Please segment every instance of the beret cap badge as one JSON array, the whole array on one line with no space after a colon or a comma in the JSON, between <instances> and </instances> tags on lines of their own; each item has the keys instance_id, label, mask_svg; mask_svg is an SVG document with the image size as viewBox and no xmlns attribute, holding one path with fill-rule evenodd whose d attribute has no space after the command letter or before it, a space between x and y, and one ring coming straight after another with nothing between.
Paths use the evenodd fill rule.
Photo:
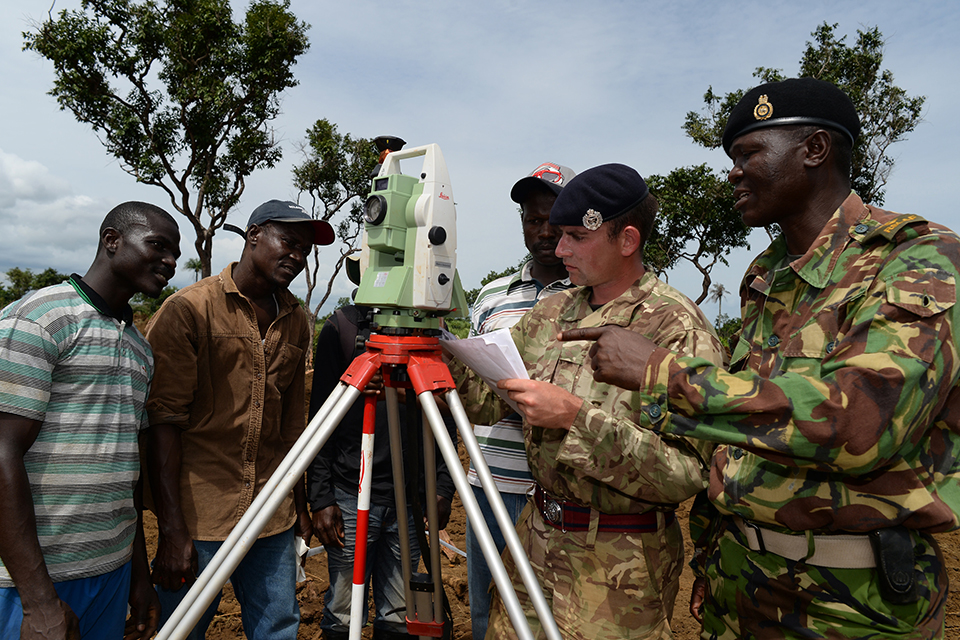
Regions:
<instances>
[{"instance_id":1,"label":"beret cap badge","mask_svg":"<svg viewBox=\"0 0 960 640\"><path fill-rule=\"evenodd\" d=\"M583 217L583 226L587 229L593 231L599 229L603 223L603 216L597 211L589 208Z\"/></svg>"},{"instance_id":2,"label":"beret cap badge","mask_svg":"<svg viewBox=\"0 0 960 640\"><path fill-rule=\"evenodd\" d=\"M755 107L753 113L756 120L760 121L769 119L773 113L773 105L768 102L768 96L764 94L759 96L758 103Z\"/></svg>"}]
</instances>

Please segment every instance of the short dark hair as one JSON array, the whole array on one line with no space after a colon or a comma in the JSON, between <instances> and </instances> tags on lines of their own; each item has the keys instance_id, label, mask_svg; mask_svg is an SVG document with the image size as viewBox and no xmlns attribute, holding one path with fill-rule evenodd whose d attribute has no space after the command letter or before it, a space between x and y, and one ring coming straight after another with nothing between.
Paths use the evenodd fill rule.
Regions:
<instances>
[{"instance_id":1,"label":"short dark hair","mask_svg":"<svg viewBox=\"0 0 960 640\"><path fill-rule=\"evenodd\" d=\"M132 226L145 223L148 216L156 216L176 225L175 219L163 209L152 204L136 201L129 201L115 206L105 217L99 229L101 236L106 229L112 228L124 235Z\"/></svg>"},{"instance_id":2,"label":"short dark hair","mask_svg":"<svg viewBox=\"0 0 960 640\"><path fill-rule=\"evenodd\" d=\"M644 245L652 233L659 207L658 201L652 194L648 194L642 201L623 214L604 223L609 238L614 239L628 226L634 226L641 234L640 254L643 254Z\"/></svg>"},{"instance_id":3,"label":"short dark hair","mask_svg":"<svg viewBox=\"0 0 960 640\"><path fill-rule=\"evenodd\" d=\"M849 138L838 130L810 125L791 125L782 128L793 133L793 141L800 142L808 138L821 129L830 134L834 156L834 166L843 177L849 180L851 176L852 164L852 144Z\"/></svg>"}]
</instances>

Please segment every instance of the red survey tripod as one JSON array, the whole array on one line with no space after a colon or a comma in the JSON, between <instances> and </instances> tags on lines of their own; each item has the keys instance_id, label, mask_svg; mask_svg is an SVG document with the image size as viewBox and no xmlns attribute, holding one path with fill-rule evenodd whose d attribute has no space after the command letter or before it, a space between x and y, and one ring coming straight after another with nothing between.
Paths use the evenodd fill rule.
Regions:
<instances>
[{"instance_id":1,"label":"red survey tripod","mask_svg":"<svg viewBox=\"0 0 960 640\"><path fill-rule=\"evenodd\" d=\"M363 390L376 372L380 371L385 387L393 391L393 407L388 400L389 435L399 538L409 540L403 461L395 392L396 388L413 388L417 394L448 391L455 388L448 368L443 362L438 338L424 335L418 330L406 330L414 335L372 334L366 342L366 352L356 357L341 378L341 382ZM404 576L407 632L412 635L427 637L442 637L445 622L440 565L438 513L435 501L426 500L429 536L430 576L413 573L410 549L401 544L401 568ZM365 400L355 543L351 620L366 620L366 552L376 420L376 397L367 394ZM436 468L433 437L430 429L424 429L424 460L427 497L436 495Z\"/></svg>"}]
</instances>

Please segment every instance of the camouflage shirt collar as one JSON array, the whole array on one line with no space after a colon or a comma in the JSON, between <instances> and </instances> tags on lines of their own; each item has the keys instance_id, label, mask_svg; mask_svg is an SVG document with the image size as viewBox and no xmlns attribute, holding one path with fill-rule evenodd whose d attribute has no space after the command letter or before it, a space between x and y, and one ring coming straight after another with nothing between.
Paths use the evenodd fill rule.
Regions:
<instances>
[{"instance_id":1,"label":"camouflage shirt collar","mask_svg":"<svg viewBox=\"0 0 960 640\"><path fill-rule=\"evenodd\" d=\"M852 241L862 241L880 222L871 219L871 210L865 205L857 194L851 191L849 195L826 223L818 237L804 255L788 265L798 276L814 287L823 288L831 282L835 267L845 247ZM781 234L755 261L744 277L743 286L753 286L755 279L765 282L769 280L768 275L782 266L787 256L787 247Z\"/></svg>"},{"instance_id":2,"label":"camouflage shirt collar","mask_svg":"<svg viewBox=\"0 0 960 640\"><path fill-rule=\"evenodd\" d=\"M657 279L652 271L648 270L618 297L608 302L596 310L592 309L589 303L591 287L578 287L569 291L573 299L570 305L566 305L559 318L561 322L579 323L578 326L601 326L606 325L629 326L635 314L631 311L648 298L656 285ZM595 314L595 318L590 318L591 314ZM589 322L582 321L589 318Z\"/></svg>"}]
</instances>

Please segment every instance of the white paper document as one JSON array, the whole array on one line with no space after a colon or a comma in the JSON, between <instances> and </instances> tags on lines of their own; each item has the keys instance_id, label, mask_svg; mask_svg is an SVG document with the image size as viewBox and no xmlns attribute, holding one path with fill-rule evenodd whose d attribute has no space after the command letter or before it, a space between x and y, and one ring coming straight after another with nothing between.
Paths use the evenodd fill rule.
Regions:
<instances>
[{"instance_id":1,"label":"white paper document","mask_svg":"<svg viewBox=\"0 0 960 640\"><path fill-rule=\"evenodd\" d=\"M475 372L503 399L515 410L519 411L517 405L507 397L507 391L497 388L497 382L502 379L518 378L529 379L526 369L508 329L504 329L465 339L459 339L445 331L440 343L443 348Z\"/></svg>"}]
</instances>

